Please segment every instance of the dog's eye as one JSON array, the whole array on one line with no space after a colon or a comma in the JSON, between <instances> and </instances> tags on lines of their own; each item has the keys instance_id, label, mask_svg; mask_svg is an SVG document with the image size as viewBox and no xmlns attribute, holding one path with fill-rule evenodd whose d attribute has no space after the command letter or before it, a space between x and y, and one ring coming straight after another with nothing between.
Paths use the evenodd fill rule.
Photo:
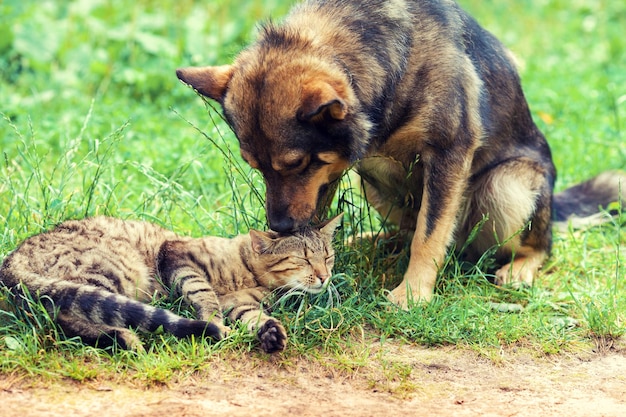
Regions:
<instances>
[{"instance_id":1,"label":"dog's eye","mask_svg":"<svg viewBox=\"0 0 626 417\"><path fill-rule=\"evenodd\" d=\"M282 168L284 169L282 170L294 170L301 167L304 163L304 158L302 158L295 161L284 164Z\"/></svg>"},{"instance_id":2,"label":"dog's eye","mask_svg":"<svg viewBox=\"0 0 626 417\"><path fill-rule=\"evenodd\" d=\"M274 170L283 173L291 173L304 170L308 165L311 159L309 155L302 156L300 155L291 155L287 154L278 161L272 162L272 166Z\"/></svg>"}]
</instances>

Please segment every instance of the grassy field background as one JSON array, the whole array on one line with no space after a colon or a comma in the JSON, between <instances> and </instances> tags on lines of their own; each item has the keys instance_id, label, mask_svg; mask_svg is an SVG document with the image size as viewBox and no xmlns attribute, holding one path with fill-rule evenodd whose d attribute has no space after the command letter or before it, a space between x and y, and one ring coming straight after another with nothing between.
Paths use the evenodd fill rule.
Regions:
<instances>
[{"instance_id":1,"label":"grassy field background","mask_svg":"<svg viewBox=\"0 0 626 417\"><path fill-rule=\"evenodd\" d=\"M214 110L176 79L174 72L178 66L227 63L253 38L258 20L283 17L292 3L280 0L254 1L141 0L129 3L88 0L62 2L5 0L0 5L0 260L25 238L65 219L101 214L150 220L184 234L230 236L253 227L265 228L262 178L242 163L234 137ZM335 281L338 298L327 293L315 299L287 299L276 304L275 313L287 326L291 338L283 361L300 354L313 358L341 356L337 366L358 366L363 342L394 340L431 346L454 345L472 348L496 360L503 349L526 349L539 356L590 347L606 349L625 331L626 307L624 215L602 227L556 234L553 256L532 289L502 289L489 284L489 257L478 267L463 265L450 254L433 303L400 313L386 303L383 292L397 283L406 264L407 252L391 255L376 247L350 248L339 245ZM626 168L624 130L626 107L626 3L613 1L530 0L511 2L461 0L461 4L518 56L525 91L535 119L548 138L559 173L557 190L608 169ZM260 355L252 339L241 332L218 344L202 341L178 341L159 334L146 337L149 355L99 351L62 338L35 304L31 312L0 311L0 368L1 372L87 379L123 369L146 380L167 381L172 375L202 369L206 355ZM347 175L332 210L347 212L340 239L368 230L379 231L379 218L359 199L359 183Z\"/></svg>"}]
</instances>

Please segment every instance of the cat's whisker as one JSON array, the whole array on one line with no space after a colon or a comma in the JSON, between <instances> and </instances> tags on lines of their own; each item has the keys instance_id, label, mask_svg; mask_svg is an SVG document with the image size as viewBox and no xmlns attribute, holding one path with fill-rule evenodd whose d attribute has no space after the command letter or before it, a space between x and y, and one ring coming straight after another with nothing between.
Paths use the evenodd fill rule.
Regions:
<instances>
[{"instance_id":1,"label":"cat's whisker","mask_svg":"<svg viewBox=\"0 0 626 417\"><path fill-rule=\"evenodd\" d=\"M295 296L302 297L308 293L304 289L304 285L298 284L295 286L287 284L276 288L273 292L279 294L279 296L276 300L272 305L271 308L275 307L280 303L285 301L291 297L295 295Z\"/></svg>"},{"instance_id":2,"label":"cat's whisker","mask_svg":"<svg viewBox=\"0 0 626 417\"><path fill-rule=\"evenodd\" d=\"M327 308L333 308L335 305L335 299L337 305L341 305L341 299L340 295L338 291L332 282L328 284L327 289L328 299L327 304Z\"/></svg>"}]
</instances>

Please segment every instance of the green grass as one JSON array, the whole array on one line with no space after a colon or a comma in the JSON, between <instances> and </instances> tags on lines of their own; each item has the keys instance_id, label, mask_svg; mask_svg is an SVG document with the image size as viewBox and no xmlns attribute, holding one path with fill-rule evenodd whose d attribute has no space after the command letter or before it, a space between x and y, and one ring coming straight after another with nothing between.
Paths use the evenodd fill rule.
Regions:
<instances>
[{"instance_id":1,"label":"green grass","mask_svg":"<svg viewBox=\"0 0 626 417\"><path fill-rule=\"evenodd\" d=\"M7 1L0 3L0 113L0 259L14 249L20 241L65 219L100 214L151 220L184 234L230 236L253 227L265 228L262 178L241 161L235 138L214 110L177 81L174 72L176 66L226 63L253 37L256 21L268 17L279 18L290 8L286 1L197 2L140 0L121 8L94 0L63 2ZM595 346L602 349L624 333L626 314L624 214L614 222L594 229L556 234L553 255L533 288L505 289L489 284L489 256L478 267L460 263L452 253L446 261L433 303L400 312L386 301L384 293L398 283L407 262L407 252L392 254L376 246L346 247L339 245L333 293L276 301L273 312L286 325L291 339L281 361L303 356L349 371L362 365L371 341L386 343L391 339L429 346L454 345L473 349L495 359L503 348L525 349L536 355L555 354ZM626 40L623 36L626 8L622 2L531 0L508 4L494 1L466 2L461 4L509 46L519 58L524 87L535 118L548 137L559 172L557 190L610 168L626 168L623 127L626 97ZM30 311L0 311L0 372L79 380L121 377L159 385L211 367L207 358L266 358L241 328L229 339L217 343L195 340L177 341L167 335L145 335L147 354L98 350L62 338L38 304L30 302ZM362 200L355 177L345 176L332 210L347 212L338 240L379 228L380 219ZM159 301L168 308L181 309L177 302Z\"/></svg>"}]
</instances>

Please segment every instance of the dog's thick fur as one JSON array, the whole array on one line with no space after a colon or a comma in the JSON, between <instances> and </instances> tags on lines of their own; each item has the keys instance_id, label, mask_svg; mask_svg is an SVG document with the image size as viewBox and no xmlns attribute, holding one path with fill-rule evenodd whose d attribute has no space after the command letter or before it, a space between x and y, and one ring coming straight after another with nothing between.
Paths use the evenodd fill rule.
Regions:
<instances>
[{"instance_id":1,"label":"dog's thick fur","mask_svg":"<svg viewBox=\"0 0 626 417\"><path fill-rule=\"evenodd\" d=\"M176 75L198 92L219 102L238 139L244 160L262 172L267 186L266 206L270 228L285 233L309 224L337 178L354 163L365 184L366 197L377 210L402 228L413 231L410 262L402 283L389 296L405 308L411 300L430 300L447 249L454 241L464 242L475 225L488 216L480 234L469 247L467 256L476 258L493 245L501 245L496 255L503 266L496 273L498 282L530 282L550 251L555 171L547 141L532 120L511 55L499 41L450 0L310 0L294 8L282 25L266 24L261 29L258 40L239 55L231 66L179 68ZM594 208L617 198L617 176L610 175L578 189L589 196L586 206ZM555 209L560 219L582 208L571 193L555 200Z\"/></svg>"}]
</instances>

